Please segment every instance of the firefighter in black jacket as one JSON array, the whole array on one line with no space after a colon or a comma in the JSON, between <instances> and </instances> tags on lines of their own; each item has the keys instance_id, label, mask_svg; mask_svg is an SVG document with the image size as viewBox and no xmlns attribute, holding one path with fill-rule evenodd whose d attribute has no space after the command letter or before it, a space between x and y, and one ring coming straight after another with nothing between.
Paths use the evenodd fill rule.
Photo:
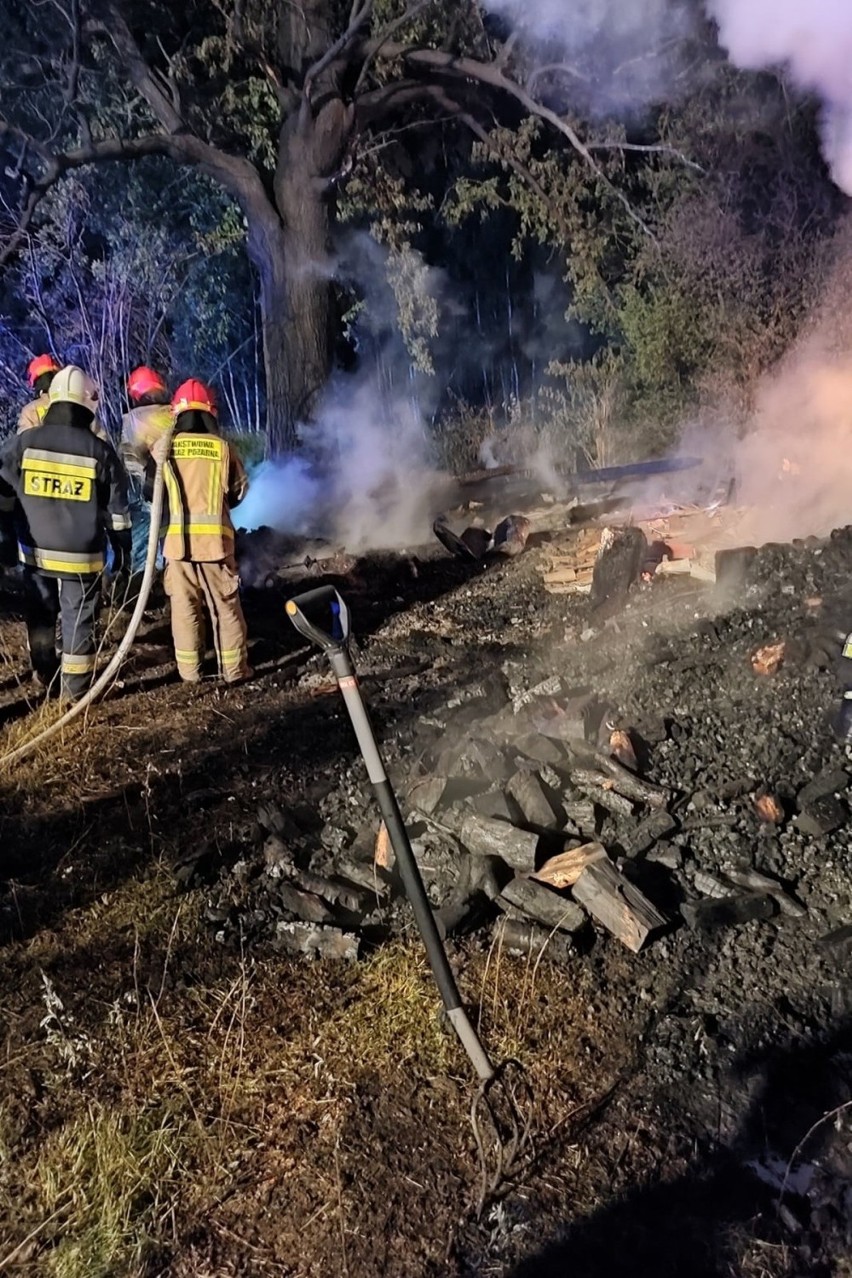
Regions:
<instances>
[{"instance_id":1,"label":"firefighter in black jacket","mask_svg":"<svg viewBox=\"0 0 852 1278\"><path fill-rule=\"evenodd\" d=\"M84 694L92 680L96 661L95 627L98 613L106 537L114 548L117 573L129 565L130 537L126 477L113 446L90 433L97 402L97 388L80 368L69 366L56 373L48 391L50 403L39 430L25 431L11 439L0 454L0 503L8 507L10 496L15 499L14 515L19 557L24 566L27 628L32 667L47 688L61 670L61 695L75 700ZM61 659L56 652L56 619L61 623Z\"/></svg>"}]
</instances>

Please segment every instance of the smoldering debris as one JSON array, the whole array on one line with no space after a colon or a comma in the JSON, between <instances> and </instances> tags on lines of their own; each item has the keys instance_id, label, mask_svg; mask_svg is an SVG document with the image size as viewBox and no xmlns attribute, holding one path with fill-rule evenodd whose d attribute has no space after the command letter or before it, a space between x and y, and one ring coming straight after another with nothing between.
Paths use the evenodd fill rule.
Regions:
<instances>
[{"instance_id":1,"label":"smoldering debris","mask_svg":"<svg viewBox=\"0 0 852 1278\"><path fill-rule=\"evenodd\" d=\"M689 934L710 938L745 927L805 926L817 900L822 923L841 925L844 906L823 853L848 831L850 776L839 764L821 709L831 700L831 685L808 654L825 639L826 620L807 605L816 592L823 601L842 596L852 561L852 529L815 546L770 546L752 555L737 608L706 625L627 652L607 623L584 645L555 646L504 662L482 677L482 627L467 626L469 656L454 673L452 704L426 710L435 686L428 674L403 675L406 712L384 736L412 845L443 932L561 962L581 962L584 951L609 934L630 951L653 950L684 923ZM209 897L208 924L223 943L263 942L311 958L354 958L413 926L389 848L377 858L378 815L359 761L354 758L337 770L307 818L272 781L257 815L256 834L219 875ZM751 668L755 645L782 636L789 658L769 682ZM638 630L630 614L653 616L651 596L639 590L620 606L624 626ZM572 631L594 619L588 599L571 600ZM788 753L778 750L779 731L797 734ZM482 609L482 600L467 603L470 591L460 593L456 607ZM530 580L522 558L505 570ZM542 608L565 606L542 593Z\"/></svg>"}]
</instances>

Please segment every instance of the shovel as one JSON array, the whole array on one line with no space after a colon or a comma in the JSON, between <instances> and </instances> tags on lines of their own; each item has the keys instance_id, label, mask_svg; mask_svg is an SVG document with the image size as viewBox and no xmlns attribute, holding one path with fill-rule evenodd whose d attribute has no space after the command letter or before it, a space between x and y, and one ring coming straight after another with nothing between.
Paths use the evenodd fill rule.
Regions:
<instances>
[{"instance_id":1,"label":"shovel","mask_svg":"<svg viewBox=\"0 0 852 1278\"><path fill-rule=\"evenodd\" d=\"M480 1080L487 1082L494 1078L496 1072L464 1008L401 814L395 794L388 779L358 682L354 665L347 645L350 633L349 608L334 587L326 586L310 591L288 601L286 611L297 631L320 647L327 656L350 717L396 858L402 882L425 946L432 971L450 1021ZM317 622L325 614L326 629Z\"/></svg>"},{"instance_id":2,"label":"shovel","mask_svg":"<svg viewBox=\"0 0 852 1278\"><path fill-rule=\"evenodd\" d=\"M359 746L394 851L405 893L410 902L448 1018L481 1083L471 1106L471 1121L480 1159L482 1178L479 1212L495 1193L529 1139L529 1124L521 1115L514 1086L507 1079L499 1114L489 1094L494 1083L513 1069L523 1074L518 1061L506 1061L495 1067L465 1011L392 786L389 782L359 685L349 649L350 617L348 606L334 587L323 586L288 600L285 610L298 633L319 646L327 656L353 726ZM489 1155L478 1118L478 1108L483 1104L493 1131L489 1144L497 1159L496 1172L489 1172Z\"/></svg>"}]
</instances>

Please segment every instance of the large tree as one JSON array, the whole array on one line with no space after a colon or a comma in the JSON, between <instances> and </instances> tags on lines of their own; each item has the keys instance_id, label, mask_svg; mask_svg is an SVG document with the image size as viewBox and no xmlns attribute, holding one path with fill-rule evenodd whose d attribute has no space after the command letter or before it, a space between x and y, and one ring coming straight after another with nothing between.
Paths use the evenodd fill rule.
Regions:
<instances>
[{"instance_id":1,"label":"large tree","mask_svg":"<svg viewBox=\"0 0 852 1278\"><path fill-rule=\"evenodd\" d=\"M511 124L527 114L541 118L592 177L628 206L610 186L596 155L582 141L550 79L526 80L514 35L494 32L475 0L186 0L41 0L36 5L0 0L4 44L0 52L0 137L7 159L6 176L19 179L0 261L16 251L37 222L43 197L65 174L82 166L161 153L212 178L237 202L245 218L247 250L258 275L262 317L269 447L277 451L293 444L297 424L309 418L329 371L333 264L330 233L337 191L378 136L419 118L453 118L487 146L492 125L501 118ZM523 161L504 154L503 161L536 186Z\"/></svg>"}]
</instances>

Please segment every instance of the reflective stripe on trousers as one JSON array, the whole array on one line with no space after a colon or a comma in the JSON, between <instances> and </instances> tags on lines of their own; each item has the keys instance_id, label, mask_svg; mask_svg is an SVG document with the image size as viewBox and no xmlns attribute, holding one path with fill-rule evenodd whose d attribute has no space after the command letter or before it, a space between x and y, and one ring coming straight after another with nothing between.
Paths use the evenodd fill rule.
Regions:
<instances>
[{"instance_id":1,"label":"reflective stripe on trousers","mask_svg":"<svg viewBox=\"0 0 852 1278\"><path fill-rule=\"evenodd\" d=\"M96 663L96 626L100 603L100 575L87 575L61 579L25 566L24 575L27 632L32 666L46 685L50 685L61 671L61 690L64 695L76 699L83 695L91 683ZM57 651L57 620L61 631L61 659Z\"/></svg>"},{"instance_id":2,"label":"reflective stripe on trousers","mask_svg":"<svg viewBox=\"0 0 852 1278\"><path fill-rule=\"evenodd\" d=\"M200 678L201 665L205 649L205 605L210 618L220 675L227 681L235 681L248 674L247 632L239 596L239 582L234 559L227 559L219 562L203 563L181 560L167 560L163 583L171 602L171 622L176 659L181 677L189 682Z\"/></svg>"}]
</instances>

